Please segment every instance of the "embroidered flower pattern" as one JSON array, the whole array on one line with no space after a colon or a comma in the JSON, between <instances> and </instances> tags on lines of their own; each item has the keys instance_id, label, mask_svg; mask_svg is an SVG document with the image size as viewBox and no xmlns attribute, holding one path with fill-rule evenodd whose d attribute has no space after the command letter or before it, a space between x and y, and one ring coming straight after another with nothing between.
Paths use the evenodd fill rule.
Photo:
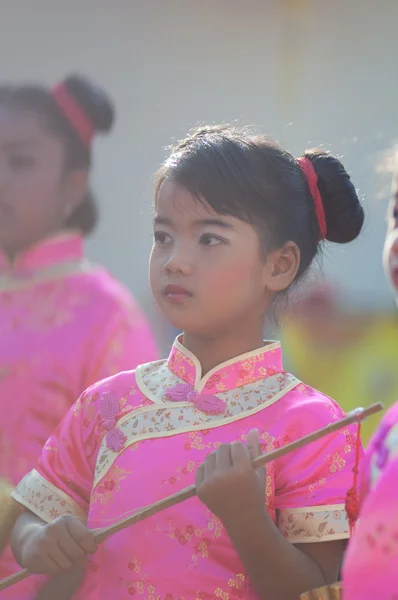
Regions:
<instances>
[{"instance_id":1,"label":"embroidered flower pattern","mask_svg":"<svg viewBox=\"0 0 398 600\"><path fill-rule=\"evenodd\" d=\"M312 513L310 508L299 510L284 509L279 512L278 527L283 536L295 543L304 542L308 540L314 541L316 539L320 540L326 537L329 539L340 539L344 537L347 532L347 522L344 510L330 510L325 507L325 510L315 510Z\"/></svg>"},{"instance_id":2,"label":"embroidered flower pattern","mask_svg":"<svg viewBox=\"0 0 398 600\"><path fill-rule=\"evenodd\" d=\"M87 516L85 512L72 498L68 498L62 491L53 486L48 482L46 482L33 470L25 476L19 484L16 491L17 493L16 499L23 498L25 506L32 510L36 515L41 515L42 519L48 522L57 518L62 515L71 514L83 519Z\"/></svg>"},{"instance_id":3,"label":"embroidered flower pattern","mask_svg":"<svg viewBox=\"0 0 398 600\"><path fill-rule=\"evenodd\" d=\"M91 503L94 505L97 501L104 506L106 506L113 501L115 496L120 492L120 483L128 477L131 473L131 471L121 468L117 465L113 465L99 485L93 490L91 497Z\"/></svg>"}]
</instances>

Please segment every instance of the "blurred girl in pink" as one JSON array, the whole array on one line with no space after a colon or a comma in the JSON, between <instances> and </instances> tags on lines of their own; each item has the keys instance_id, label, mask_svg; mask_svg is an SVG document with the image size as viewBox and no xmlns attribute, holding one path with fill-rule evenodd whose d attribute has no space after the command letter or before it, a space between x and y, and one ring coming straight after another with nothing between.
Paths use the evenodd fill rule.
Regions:
<instances>
[{"instance_id":1,"label":"blurred girl in pink","mask_svg":"<svg viewBox=\"0 0 398 600\"><path fill-rule=\"evenodd\" d=\"M179 144L158 172L155 198L154 241L150 267L152 291L163 313L183 334L176 340L168 359L144 365L89 387L47 443L36 468L23 479L12 496L26 508L13 531L13 546L18 561L32 572L61 576L90 556L76 599L91 600L137 596L153 600L267 599L296 600L302 592L336 579L349 529L344 509L345 493L352 483L356 427L338 432L268 466L267 473L253 470L250 460L262 451L274 449L342 417L342 409L333 401L284 371L280 343L263 341L263 322L275 299L304 275L325 239L343 244L356 238L363 224L363 211L351 180L339 160L320 150L307 151L299 160L265 137L229 128L217 127L198 130ZM198 496L121 532L97 548L91 531L196 482Z\"/></svg>"},{"instance_id":2,"label":"blurred girl in pink","mask_svg":"<svg viewBox=\"0 0 398 600\"><path fill-rule=\"evenodd\" d=\"M108 376L156 358L156 349L148 324L127 290L101 267L90 263L84 255L84 237L92 232L97 222L97 210L95 200L88 187L92 141L96 132L109 132L113 121L113 107L105 93L83 78L74 75L52 90L34 85L0 87L0 477L3 491L15 485L35 464L48 437L82 391L93 383ZM1 558L1 576L16 568L7 554ZM5 517L4 527L10 525Z\"/></svg>"},{"instance_id":3,"label":"blurred girl in pink","mask_svg":"<svg viewBox=\"0 0 398 600\"><path fill-rule=\"evenodd\" d=\"M344 600L398 600L398 419L398 402L386 413L367 450L365 459L362 466L362 506L355 534L349 546L344 564L343 577ZM384 249L383 260L386 273L391 284L396 298L398 301L398 168L393 179L392 199L388 211L388 226Z\"/></svg>"}]
</instances>

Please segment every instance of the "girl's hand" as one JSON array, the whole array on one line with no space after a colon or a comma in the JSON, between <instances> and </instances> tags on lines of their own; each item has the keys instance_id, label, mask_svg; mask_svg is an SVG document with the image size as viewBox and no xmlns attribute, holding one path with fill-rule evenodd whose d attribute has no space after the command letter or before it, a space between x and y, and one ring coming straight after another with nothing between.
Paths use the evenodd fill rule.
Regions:
<instances>
[{"instance_id":1,"label":"girl's hand","mask_svg":"<svg viewBox=\"0 0 398 600\"><path fill-rule=\"evenodd\" d=\"M251 461L262 453L257 430L251 430L247 438L247 446L239 442L220 445L216 452L210 454L202 465L198 468L196 476L196 484L197 494L201 501L226 525L236 520L246 516L251 520L266 513L265 500L265 469L263 468L257 470L252 467Z\"/></svg>"},{"instance_id":2,"label":"girl's hand","mask_svg":"<svg viewBox=\"0 0 398 600\"><path fill-rule=\"evenodd\" d=\"M92 533L81 521L71 515L66 515L56 519L51 524L36 527L24 545L21 556L21 564L31 572L39 574L56 575L69 570L82 563L87 555L96 552L97 544Z\"/></svg>"}]
</instances>

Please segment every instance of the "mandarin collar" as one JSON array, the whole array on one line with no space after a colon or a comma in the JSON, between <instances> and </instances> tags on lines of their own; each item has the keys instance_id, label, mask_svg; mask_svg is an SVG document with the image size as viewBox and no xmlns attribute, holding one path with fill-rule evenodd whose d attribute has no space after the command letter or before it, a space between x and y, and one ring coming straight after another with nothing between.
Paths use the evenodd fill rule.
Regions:
<instances>
[{"instance_id":1,"label":"mandarin collar","mask_svg":"<svg viewBox=\"0 0 398 600\"><path fill-rule=\"evenodd\" d=\"M4 253L0 250L0 274L12 274L20 277L29 276L35 273L52 267L62 263L71 263L81 260L84 255L84 243L82 235L76 232L64 232L55 236L43 240L15 257L12 263Z\"/></svg>"},{"instance_id":2,"label":"mandarin collar","mask_svg":"<svg viewBox=\"0 0 398 600\"><path fill-rule=\"evenodd\" d=\"M209 371L206 375L202 377L202 370L200 362L195 355L182 345L182 336L178 336L174 343L168 359L168 368L175 375L198 390L206 389L208 393L215 393L235 389L253 382L263 380L270 376L283 372L282 350L279 342L269 342L259 349L240 355L222 363Z\"/></svg>"}]
</instances>

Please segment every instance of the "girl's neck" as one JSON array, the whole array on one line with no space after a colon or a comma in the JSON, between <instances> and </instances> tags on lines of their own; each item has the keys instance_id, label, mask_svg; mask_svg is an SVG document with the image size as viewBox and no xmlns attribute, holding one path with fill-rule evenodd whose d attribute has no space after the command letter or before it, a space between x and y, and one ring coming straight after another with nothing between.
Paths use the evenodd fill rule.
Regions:
<instances>
[{"instance_id":1,"label":"girl's neck","mask_svg":"<svg viewBox=\"0 0 398 600\"><path fill-rule=\"evenodd\" d=\"M55 229L51 230L44 235L35 240L36 239L31 240L25 244L22 244L17 247L13 246L7 247L2 247L0 250L7 258L12 265L17 259L30 251L35 248L37 248L49 241L56 238L73 234L78 232L77 231L62 229Z\"/></svg>"},{"instance_id":2,"label":"girl's neck","mask_svg":"<svg viewBox=\"0 0 398 600\"><path fill-rule=\"evenodd\" d=\"M221 335L207 336L200 336L188 333L183 333L183 345L196 356L200 363L202 368L202 376L206 375L210 370L224 362L245 353L255 350L264 346L262 331L258 329L250 335L248 331Z\"/></svg>"}]
</instances>

